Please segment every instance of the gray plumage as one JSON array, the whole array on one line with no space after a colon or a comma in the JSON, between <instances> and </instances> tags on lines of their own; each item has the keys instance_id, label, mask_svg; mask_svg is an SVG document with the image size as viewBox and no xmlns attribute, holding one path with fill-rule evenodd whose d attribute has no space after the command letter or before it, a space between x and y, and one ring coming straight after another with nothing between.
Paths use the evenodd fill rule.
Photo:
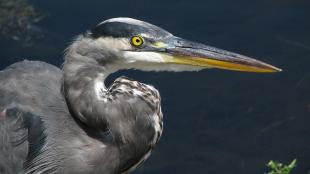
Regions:
<instances>
[{"instance_id":1,"label":"gray plumage","mask_svg":"<svg viewBox=\"0 0 310 174\"><path fill-rule=\"evenodd\" d=\"M0 142L0 169L5 173L107 173L126 173L132 171L132 167L137 165L154 147L162 132L156 132L153 125L154 117L159 117L162 121L162 116L160 108L160 97L158 91L152 87L123 77L116 79L109 89L100 93L101 101L97 99L97 95L94 90L94 84L99 74L104 74L106 67L102 66L109 60L103 60L113 55L104 55L88 56L69 48L64 65L63 71L56 67L42 62L30 61L23 61L10 66L0 73L0 93L1 97L0 104L0 110L6 112L1 121L1 130L0 134L4 140ZM80 36L77 40L79 47L88 47L80 50L86 50L85 54L93 54L92 49L98 49L88 41L91 40ZM141 90L146 98L135 94ZM103 56L100 63L95 59L99 56ZM84 40L86 45L78 42ZM106 53L100 49L99 53ZM17 144L11 142L21 141ZM38 120L36 124L33 120ZM71 48L77 45L73 44Z\"/></svg>"},{"instance_id":2,"label":"gray plumage","mask_svg":"<svg viewBox=\"0 0 310 174\"><path fill-rule=\"evenodd\" d=\"M146 160L161 137L163 126L163 120L159 93L154 87L123 77L117 78L110 87L105 86L104 81L109 74L122 69L138 69L148 71L196 71L210 67L258 72L272 72L280 70L272 66L250 58L215 48L181 39L158 27L148 23L128 18L114 18L101 23L91 30L76 38L66 51L64 63L62 69L46 63L35 61L23 61L12 65L0 72L0 173L6 174L25 173L51 173L94 174L98 173L111 174L126 174L131 172Z\"/></svg>"},{"instance_id":3,"label":"gray plumage","mask_svg":"<svg viewBox=\"0 0 310 174\"><path fill-rule=\"evenodd\" d=\"M129 169L134 165L149 151L153 149L153 137L158 136L150 123L152 119L147 117L154 116L154 109L157 113L160 106L158 102L154 107L153 103L144 101L137 97L133 99L130 94L133 89L131 83L144 87L143 90L147 91L149 95L159 99L158 91L149 91L146 85L123 78L119 78L112 84L110 92L114 99L104 104L90 109L94 117L101 112L106 113L102 115L110 116L108 120L100 120L94 121L94 125L85 125L72 117L67 106L66 101L62 92L62 73L60 69L51 65L42 62L24 61L13 65L9 67L4 71L0 73L1 85L0 89L2 110L6 109L6 116L5 121L1 123L1 136L8 136L5 140L1 142L1 154L8 154L0 160L1 168L6 170L8 159L12 158L10 169L15 171L7 171L2 173L17 173L22 169L23 161L26 161L25 168L25 173L36 173L45 171L48 173L102 173L119 173L124 172ZM32 131L34 136L40 134L41 138L35 137L32 139L26 138ZM78 87L86 85L87 82L80 81L73 86ZM28 152L25 150L29 143L31 147L28 149L35 149L26 157ZM37 118L39 123L26 123ZM91 101L82 101L87 105L91 107ZM23 141L11 146L9 144L17 141ZM119 103L128 103L125 105L119 105ZM89 92L86 87L85 92ZM7 145L10 149L5 148ZM162 115L158 112L158 116ZM136 127L140 129L133 129Z\"/></svg>"}]
</instances>

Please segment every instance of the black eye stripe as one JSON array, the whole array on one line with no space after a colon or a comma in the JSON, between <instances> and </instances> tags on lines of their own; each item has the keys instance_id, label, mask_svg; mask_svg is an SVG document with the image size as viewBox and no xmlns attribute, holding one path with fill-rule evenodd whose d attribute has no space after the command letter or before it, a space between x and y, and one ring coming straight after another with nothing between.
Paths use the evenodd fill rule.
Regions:
<instances>
[{"instance_id":1,"label":"black eye stripe","mask_svg":"<svg viewBox=\"0 0 310 174\"><path fill-rule=\"evenodd\" d=\"M131 24L120 22L109 22L107 23L102 23L90 30L90 35L95 38L102 37L111 37L118 38L122 37L125 38L129 38L134 35L138 35L142 33L144 33L152 36L156 38L161 37L165 37L171 34L168 32L158 27L150 25L143 26Z\"/></svg>"}]
</instances>

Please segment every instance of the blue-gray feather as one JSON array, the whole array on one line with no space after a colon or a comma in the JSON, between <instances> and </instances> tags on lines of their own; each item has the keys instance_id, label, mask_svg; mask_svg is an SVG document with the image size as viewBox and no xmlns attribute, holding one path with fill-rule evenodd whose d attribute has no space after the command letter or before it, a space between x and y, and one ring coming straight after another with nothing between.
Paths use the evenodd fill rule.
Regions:
<instances>
[{"instance_id":1,"label":"blue-gray feather","mask_svg":"<svg viewBox=\"0 0 310 174\"><path fill-rule=\"evenodd\" d=\"M70 109L63 94L63 73L59 68L42 62L28 61L24 61L15 64L0 72L0 104L1 110L5 110L6 116L0 122L0 135L5 138L0 143L0 170L7 174L20 172L31 173L99 173L103 171L107 174L125 173L133 168L138 163L142 162L143 157L152 150L154 146L153 139L157 137L156 143L160 136L153 128L153 123L152 118L154 114L154 109L160 111L160 107L159 103L151 107L149 101L142 100L139 96L132 98L132 83L144 88L151 95L158 98L159 96L158 92L150 90L143 84L123 78L117 79L111 87L111 95L113 95L113 101L92 110L92 114L105 118L107 124L105 129L100 129L85 124L76 117L70 113ZM161 116L161 112L157 113Z\"/></svg>"}]
</instances>

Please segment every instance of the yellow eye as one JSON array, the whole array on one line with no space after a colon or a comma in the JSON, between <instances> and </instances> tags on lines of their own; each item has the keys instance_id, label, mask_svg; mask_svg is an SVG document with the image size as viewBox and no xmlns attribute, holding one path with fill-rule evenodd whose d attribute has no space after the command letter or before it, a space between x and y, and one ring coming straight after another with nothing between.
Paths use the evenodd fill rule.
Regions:
<instances>
[{"instance_id":1,"label":"yellow eye","mask_svg":"<svg viewBox=\"0 0 310 174\"><path fill-rule=\"evenodd\" d=\"M143 38L139 36L133 36L131 39L131 44L136 47L137 47L141 46L144 42Z\"/></svg>"}]
</instances>

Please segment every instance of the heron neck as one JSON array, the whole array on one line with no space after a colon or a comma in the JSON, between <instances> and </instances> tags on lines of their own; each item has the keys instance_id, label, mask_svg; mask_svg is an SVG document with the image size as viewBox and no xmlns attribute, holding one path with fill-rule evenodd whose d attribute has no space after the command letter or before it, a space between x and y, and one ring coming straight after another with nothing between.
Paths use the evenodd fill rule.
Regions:
<instances>
[{"instance_id":1,"label":"heron neck","mask_svg":"<svg viewBox=\"0 0 310 174\"><path fill-rule=\"evenodd\" d=\"M68 105L72 113L77 119L81 121L88 126L92 128L102 130L106 129L107 125L106 120L103 119L100 114L96 109L102 104L98 96L103 92L108 90L104 84L106 78L111 72L107 67L103 66L90 62L77 61L71 59L67 53L67 58L63 66L64 76L63 87L64 85L64 94Z\"/></svg>"},{"instance_id":2,"label":"heron neck","mask_svg":"<svg viewBox=\"0 0 310 174\"><path fill-rule=\"evenodd\" d=\"M90 127L98 129L106 129L106 119L102 115L98 109L103 107L102 99L98 96L108 90L104 84L105 79L112 73L116 72L121 68L117 66L117 59L113 59L114 54L109 51L105 51L103 47L99 47L93 40L83 36L79 36L68 48L65 57L65 62L63 66L64 78L64 92L68 105L75 117Z\"/></svg>"},{"instance_id":3,"label":"heron neck","mask_svg":"<svg viewBox=\"0 0 310 174\"><path fill-rule=\"evenodd\" d=\"M80 49L69 49L65 59L66 60L63 66L64 78L63 84L65 97L72 114L78 120L87 126L86 131L109 133L107 134L96 135L93 137L97 139L106 138L112 138L112 142L110 139L104 140L104 144L111 143L111 145L106 148L116 148L119 154L119 170L126 168L137 162L153 147L156 133L155 129L149 129L153 126L149 116L152 116L152 112L144 109L149 107L131 107L130 103L125 102L124 105L120 105L121 100L113 100L108 97L109 90L104 86L104 81L108 75L118 70L111 62L98 62L99 58L96 58L83 55L75 51ZM145 113L149 113L149 115L145 115ZM143 132L142 135L138 133Z\"/></svg>"}]
</instances>

